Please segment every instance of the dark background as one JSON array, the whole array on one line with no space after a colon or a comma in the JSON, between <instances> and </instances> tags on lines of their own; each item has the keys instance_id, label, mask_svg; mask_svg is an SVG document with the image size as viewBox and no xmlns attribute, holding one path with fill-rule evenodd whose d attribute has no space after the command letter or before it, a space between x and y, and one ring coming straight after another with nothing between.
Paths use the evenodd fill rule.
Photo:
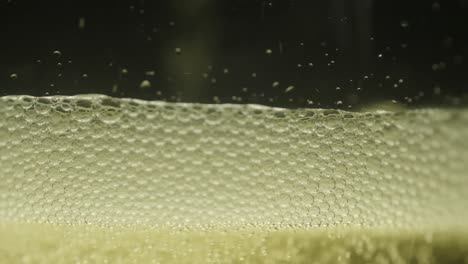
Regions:
<instances>
[{"instance_id":1,"label":"dark background","mask_svg":"<svg viewBox=\"0 0 468 264\"><path fill-rule=\"evenodd\" d=\"M468 0L423 1L419 0L324 0L320 1L302 0L168 0L162 1L136 0L94 1L53 0L48 1L0 0L0 95L21 94L39 95L96 93L153 100L200 102L243 102L292 107L324 107L355 108L378 101L395 101L413 106L430 105L443 105L454 102L468 92ZM140 86L144 80L150 81L151 87Z\"/></svg>"}]
</instances>

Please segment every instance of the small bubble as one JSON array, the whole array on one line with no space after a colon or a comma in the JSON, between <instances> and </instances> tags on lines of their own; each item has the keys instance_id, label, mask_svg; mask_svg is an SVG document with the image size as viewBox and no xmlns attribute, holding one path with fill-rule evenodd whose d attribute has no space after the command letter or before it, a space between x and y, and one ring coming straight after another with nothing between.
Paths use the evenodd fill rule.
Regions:
<instances>
[{"instance_id":1,"label":"small bubble","mask_svg":"<svg viewBox=\"0 0 468 264\"><path fill-rule=\"evenodd\" d=\"M223 73L226 74L227 74L229 73L229 69L225 68L224 70L223 68Z\"/></svg>"},{"instance_id":2,"label":"small bubble","mask_svg":"<svg viewBox=\"0 0 468 264\"><path fill-rule=\"evenodd\" d=\"M309 62L308 65L309 67L313 67L315 65L311 62Z\"/></svg>"},{"instance_id":3,"label":"small bubble","mask_svg":"<svg viewBox=\"0 0 468 264\"><path fill-rule=\"evenodd\" d=\"M53 50L53 55L57 56L55 57L60 57L62 54L60 51L56 50L54 52Z\"/></svg>"},{"instance_id":4,"label":"small bubble","mask_svg":"<svg viewBox=\"0 0 468 264\"><path fill-rule=\"evenodd\" d=\"M383 54L378 54L378 58L382 58L383 56Z\"/></svg>"},{"instance_id":5,"label":"small bubble","mask_svg":"<svg viewBox=\"0 0 468 264\"><path fill-rule=\"evenodd\" d=\"M343 102L339 100L339 101L336 102L336 105L342 105L343 103Z\"/></svg>"},{"instance_id":6,"label":"small bubble","mask_svg":"<svg viewBox=\"0 0 468 264\"><path fill-rule=\"evenodd\" d=\"M278 87L280 83L278 81L274 81L276 82L273 82L272 86L273 88Z\"/></svg>"},{"instance_id":7,"label":"small bubble","mask_svg":"<svg viewBox=\"0 0 468 264\"><path fill-rule=\"evenodd\" d=\"M169 26L173 27L174 25L175 27L175 22L174 21L170 21L169 24Z\"/></svg>"},{"instance_id":8,"label":"small bubble","mask_svg":"<svg viewBox=\"0 0 468 264\"><path fill-rule=\"evenodd\" d=\"M18 75L14 73L10 75L10 77L12 80L16 80L18 77Z\"/></svg>"},{"instance_id":9,"label":"small bubble","mask_svg":"<svg viewBox=\"0 0 468 264\"><path fill-rule=\"evenodd\" d=\"M432 10L435 11L440 11L440 3L438 2L434 2L432 5Z\"/></svg>"},{"instance_id":10,"label":"small bubble","mask_svg":"<svg viewBox=\"0 0 468 264\"><path fill-rule=\"evenodd\" d=\"M80 17L78 23L78 28L80 29L84 29L85 25L85 19L84 17Z\"/></svg>"},{"instance_id":11,"label":"small bubble","mask_svg":"<svg viewBox=\"0 0 468 264\"><path fill-rule=\"evenodd\" d=\"M121 73L125 75L128 74L128 70L125 68L124 67L121 71Z\"/></svg>"},{"instance_id":12,"label":"small bubble","mask_svg":"<svg viewBox=\"0 0 468 264\"><path fill-rule=\"evenodd\" d=\"M147 80L143 80L140 84L140 88L145 89L146 89L151 87L151 85L150 81Z\"/></svg>"},{"instance_id":13,"label":"small bubble","mask_svg":"<svg viewBox=\"0 0 468 264\"><path fill-rule=\"evenodd\" d=\"M253 72L251 76L254 78L258 77L257 76L257 75L254 71L254 74Z\"/></svg>"},{"instance_id":14,"label":"small bubble","mask_svg":"<svg viewBox=\"0 0 468 264\"><path fill-rule=\"evenodd\" d=\"M404 28L408 28L409 26L409 22L406 20L402 20L400 23L401 27Z\"/></svg>"},{"instance_id":15,"label":"small bubble","mask_svg":"<svg viewBox=\"0 0 468 264\"><path fill-rule=\"evenodd\" d=\"M175 50L174 50L176 54L180 55L182 51L181 48L175 48Z\"/></svg>"},{"instance_id":16,"label":"small bubble","mask_svg":"<svg viewBox=\"0 0 468 264\"><path fill-rule=\"evenodd\" d=\"M342 90L341 89L341 87L336 87L335 89L338 91Z\"/></svg>"},{"instance_id":17,"label":"small bubble","mask_svg":"<svg viewBox=\"0 0 468 264\"><path fill-rule=\"evenodd\" d=\"M83 74L82 75L83 78L87 78L88 76L89 75L85 73Z\"/></svg>"},{"instance_id":18,"label":"small bubble","mask_svg":"<svg viewBox=\"0 0 468 264\"><path fill-rule=\"evenodd\" d=\"M285 93L287 93L291 91L296 87L293 86L289 86L285 89Z\"/></svg>"},{"instance_id":19,"label":"small bubble","mask_svg":"<svg viewBox=\"0 0 468 264\"><path fill-rule=\"evenodd\" d=\"M301 68L302 66L302 64L297 64L297 67Z\"/></svg>"},{"instance_id":20,"label":"small bubble","mask_svg":"<svg viewBox=\"0 0 468 264\"><path fill-rule=\"evenodd\" d=\"M272 54L272 50L270 49L266 49L265 53L268 54Z\"/></svg>"},{"instance_id":21,"label":"small bubble","mask_svg":"<svg viewBox=\"0 0 468 264\"><path fill-rule=\"evenodd\" d=\"M155 76L155 71L151 70L152 71L146 71L145 74L147 76Z\"/></svg>"}]
</instances>

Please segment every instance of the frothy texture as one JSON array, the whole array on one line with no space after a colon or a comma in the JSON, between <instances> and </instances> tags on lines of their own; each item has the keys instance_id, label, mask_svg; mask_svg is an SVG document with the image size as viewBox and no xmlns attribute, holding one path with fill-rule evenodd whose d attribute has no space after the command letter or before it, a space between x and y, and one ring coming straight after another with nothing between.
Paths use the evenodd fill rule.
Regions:
<instances>
[{"instance_id":1,"label":"frothy texture","mask_svg":"<svg viewBox=\"0 0 468 264\"><path fill-rule=\"evenodd\" d=\"M468 217L468 180L466 163L468 159L468 110L415 110L396 113L387 112L353 113L335 110L305 109L290 110L253 105L214 105L156 102L127 99L118 99L97 95L83 95L71 97L56 96L50 97L8 96L0 99L0 219L21 222L66 224L71 225L87 223L100 226L195 227L260 227L264 228L295 227L306 228L324 226L407 227L463 225Z\"/></svg>"}]
</instances>

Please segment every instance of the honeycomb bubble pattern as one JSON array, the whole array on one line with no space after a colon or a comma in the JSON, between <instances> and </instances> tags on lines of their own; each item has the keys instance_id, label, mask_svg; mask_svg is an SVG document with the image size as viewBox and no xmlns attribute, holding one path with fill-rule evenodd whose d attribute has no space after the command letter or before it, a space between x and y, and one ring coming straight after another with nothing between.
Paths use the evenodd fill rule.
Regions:
<instances>
[{"instance_id":1,"label":"honeycomb bubble pattern","mask_svg":"<svg viewBox=\"0 0 468 264\"><path fill-rule=\"evenodd\" d=\"M145 226L149 228L174 227L237 227L256 228L346 226L383 227L460 226L468 220L468 111L443 109L407 110L399 113L385 112L354 113L335 110L307 109L283 109L252 105L214 105L141 101L132 99L119 99L98 95L44 97L10 96L0 97L0 220L29 223L47 223L71 225L90 224L98 226Z\"/></svg>"}]
</instances>

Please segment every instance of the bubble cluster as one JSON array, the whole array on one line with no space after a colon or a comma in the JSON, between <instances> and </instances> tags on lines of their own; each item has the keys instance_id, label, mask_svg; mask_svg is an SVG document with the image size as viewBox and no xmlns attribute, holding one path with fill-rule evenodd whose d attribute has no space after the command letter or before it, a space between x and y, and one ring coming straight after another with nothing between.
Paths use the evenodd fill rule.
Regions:
<instances>
[{"instance_id":1,"label":"bubble cluster","mask_svg":"<svg viewBox=\"0 0 468 264\"><path fill-rule=\"evenodd\" d=\"M138 226L153 229L169 228L199 230L212 228L278 230L285 228L310 229L321 227L410 228L466 227L468 216L468 181L466 165L468 158L468 111L461 109L435 109L358 113L321 109L284 109L253 105L215 105L140 101L133 99L119 99L98 95L40 97L10 96L0 97L0 222L9 222L77 226L85 224L109 228Z\"/></svg>"},{"instance_id":2,"label":"bubble cluster","mask_svg":"<svg viewBox=\"0 0 468 264\"><path fill-rule=\"evenodd\" d=\"M0 202L0 217L5 219L55 223L142 224L151 226L172 225L201 225L330 226L348 224L367 226L416 226L460 221L467 215L468 181L465 164L468 159L468 111L419 110L394 113L387 112L355 113L332 110L315 110L307 109L289 110L252 105L214 105L150 102L90 95L71 97L47 97L11 96L0 99L0 147L2 192Z\"/></svg>"}]
</instances>

